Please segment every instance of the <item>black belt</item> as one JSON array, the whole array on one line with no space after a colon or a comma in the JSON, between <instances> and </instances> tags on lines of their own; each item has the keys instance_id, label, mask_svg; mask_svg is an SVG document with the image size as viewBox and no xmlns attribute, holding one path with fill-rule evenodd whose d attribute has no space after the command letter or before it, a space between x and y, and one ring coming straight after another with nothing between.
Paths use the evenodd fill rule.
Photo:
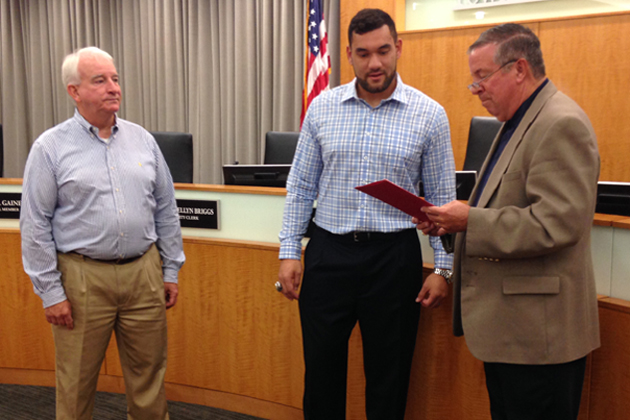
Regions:
<instances>
[{"instance_id":1,"label":"black belt","mask_svg":"<svg viewBox=\"0 0 630 420\"><path fill-rule=\"evenodd\" d=\"M335 238L343 241L359 243L364 242L369 242L389 240L393 240L397 238L401 233L405 233L409 230L415 230L413 229L406 229L401 231L393 232L378 232L356 231L351 232L344 234L335 234L317 226L317 230L318 229L330 235Z\"/></svg>"},{"instance_id":2,"label":"black belt","mask_svg":"<svg viewBox=\"0 0 630 420\"><path fill-rule=\"evenodd\" d=\"M141 258L143 255L128 258L110 259L112 260L97 259L91 258L81 254L74 252L70 252L83 258L102 263L121 265L127 264L137 260Z\"/></svg>"},{"instance_id":3,"label":"black belt","mask_svg":"<svg viewBox=\"0 0 630 420\"><path fill-rule=\"evenodd\" d=\"M382 240L387 239L393 235L392 233L374 232L359 231L355 231L342 235L337 235L350 240L354 242L366 242Z\"/></svg>"}]
</instances>

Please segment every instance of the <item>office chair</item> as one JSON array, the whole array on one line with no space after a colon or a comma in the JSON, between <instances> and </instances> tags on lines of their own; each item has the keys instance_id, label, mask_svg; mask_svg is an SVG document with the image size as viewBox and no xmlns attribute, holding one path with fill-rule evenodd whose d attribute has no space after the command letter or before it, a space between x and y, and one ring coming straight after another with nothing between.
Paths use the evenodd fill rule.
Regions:
<instances>
[{"instance_id":1,"label":"office chair","mask_svg":"<svg viewBox=\"0 0 630 420\"><path fill-rule=\"evenodd\" d=\"M469 134L463 171L474 170L479 173L491 147L493 141L503 124L494 117L472 117L470 125Z\"/></svg>"},{"instance_id":2,"label":"office chair","mask_svg":"<svg viewBox=\"0 0 630 420\"><path fill-rule=\"evenodd\" d=\"M151 132L162 152L172 176L174 182L189 183L193 183L193 155L192 134L188 133L174 132Z\"/></svg>"},{"instance_id":3,"label":"office chair","mask_svg":"<svg viewBox=\"0 0 630 420\"><path fill-rule=\"evenodd\" d=\"M264 164L292 164L299 136L299 132L282 132L270 131L266 133L265 142L265 147Z\"/></svg>"}]
</instances>

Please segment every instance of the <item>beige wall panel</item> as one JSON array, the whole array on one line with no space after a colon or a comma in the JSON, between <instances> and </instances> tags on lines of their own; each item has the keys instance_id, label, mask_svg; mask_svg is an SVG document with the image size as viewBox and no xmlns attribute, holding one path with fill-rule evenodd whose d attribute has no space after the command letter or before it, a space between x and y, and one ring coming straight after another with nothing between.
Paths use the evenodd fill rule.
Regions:
<instances>
[{"instance_id":1,"label":"beige wall panel","mask_svg":"<svg viewBox=\"0 0 630 420\"><path fill-rule=\"evenodd\" d=\"M630 84L630 37L623 35L630 33L630 14L612 16L583 18L578 19L546 22L541 22L540 37L548 74L557 86L580 104L591 120L598 138L602 164L600 179L608 181L619 181L630 182L630 126L627 119L630 114L630 96L627 91Z\"/></svg>"}]
</instances>

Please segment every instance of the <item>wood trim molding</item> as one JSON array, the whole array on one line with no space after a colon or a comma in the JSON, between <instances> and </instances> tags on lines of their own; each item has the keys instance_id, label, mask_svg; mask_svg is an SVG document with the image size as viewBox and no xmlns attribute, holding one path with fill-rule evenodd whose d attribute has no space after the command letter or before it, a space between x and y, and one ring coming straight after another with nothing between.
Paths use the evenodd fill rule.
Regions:
<instances>
[{"instance_id":1,"label":"wood trim molding","mask_svg":"<svg viewBox=\"0 0 630 420\"><path fill-rule=\"evenodd\" d=\"M600 226L613 226L613 222L621 221L629 218L626 216L618 215L614 215L599 213L595 213L593 225Z\"/></svg>"},{"instance_id":2,"label":"wood trim molding","mask_svg":"<svg viewBox=\"0 0 630 420\"><path fill-rule=\"evenodd\" d=\"M186 190L199 191L223 193L250 194L280 196L286 195L286 189L277 187L262 187L246 186L224 185L198 184L176 183L174 185L176 190Z\"/></svg>"},{"instance_id":3,"label":"wood trim molding","mask_svg":"<svg viewBox=\"0 0 630 420\"><path fill-rule=\"evenodd\" d=\"M0 185L22 185L22 179L20 178L0 178Z\"/></svg>"},{"instance_id":4,"label":"wood trim molding","mask_svg":"<svg viewBox=\"0 0 630 420\"><path fill-rule=\"evenodd\" d=\"M625 217L627 218L619 220L612 221L612 227L625 229L630 229L630 218Z\"/></svg>"}]
</instances>

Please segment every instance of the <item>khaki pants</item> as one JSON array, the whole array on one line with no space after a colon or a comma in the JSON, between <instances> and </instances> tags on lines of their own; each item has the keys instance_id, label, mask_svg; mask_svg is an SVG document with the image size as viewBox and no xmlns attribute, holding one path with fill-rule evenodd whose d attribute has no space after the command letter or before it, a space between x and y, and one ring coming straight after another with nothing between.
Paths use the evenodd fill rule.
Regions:
<instances>
[{"instance_id":1,"label":"khaki pants","mask_svg":"<svg viewBox=\"0 0 630 420\"><path fill-rule=\"evenodd\" d=\"M52 326L56 350L57 420L88 420L92 418L96 388L100 368L113 330L115 331L126 388L129 420L163 420L169 418L164 390L164 377L166 369L167 343L167 330L165 312L165 298L160 256L154 244L141 258L126 264L99 262L77 254L58 254L58 264L64 289L72 308L74 329L70 330L63 326Z\"/></svg>"}]
</instances>

